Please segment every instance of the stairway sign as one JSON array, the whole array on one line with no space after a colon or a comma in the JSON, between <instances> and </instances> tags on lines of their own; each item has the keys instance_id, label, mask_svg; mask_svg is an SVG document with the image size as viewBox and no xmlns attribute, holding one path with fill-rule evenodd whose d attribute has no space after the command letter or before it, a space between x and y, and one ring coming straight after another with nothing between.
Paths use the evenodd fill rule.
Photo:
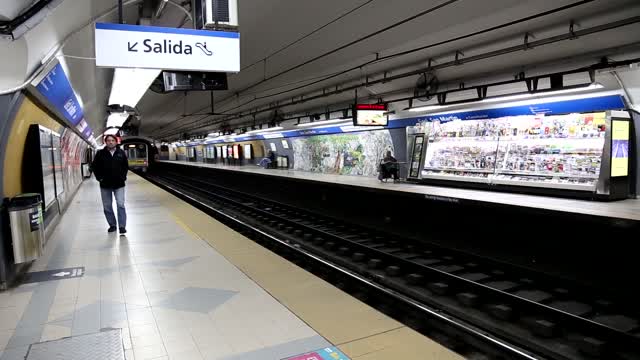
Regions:
<instances>
[{"instance_id":1,"label":"stairway sign","mask_svg":"<svg viewBox=\"0 0 640 360\"><path fill-rule=\"evenodd\" d=\"M239 32L230 32L132 25L105 23L96 23L95 36L96 65L102 67L144 68L153 69L227 72L240 72L240 49Z\"/></svg>"}]
</instances>

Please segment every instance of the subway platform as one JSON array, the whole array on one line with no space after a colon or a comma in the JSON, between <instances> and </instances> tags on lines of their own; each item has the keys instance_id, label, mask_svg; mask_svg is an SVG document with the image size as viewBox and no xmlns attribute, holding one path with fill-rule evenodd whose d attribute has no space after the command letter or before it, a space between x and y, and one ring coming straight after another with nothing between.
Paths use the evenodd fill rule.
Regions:
<instances>
[{"instance_id":1,"label":"subway platform","mask_svg":"<svg viewBox=\"0 0 640 360\"><path fill-rule=\"evenodd\" d=\"M626 221L640 221L640 199L627 199L618 201L606 202L547 196L502 192L420 184L411 182L397 183L382 183L374 177L344 175L317 173L297 170L267 169L257 166L239 166L170 160L162 160L161 164L186 166L236 172L244 174L260 175L284 178L295 181L327 184L354 188L359 190L391 192L401 196L411 196L439 202L459 202L505 206L542 211L551 211L565 214L581 216L585 215L600 218L620 219Z\"/></svg>"},{"instance_id":2,"label":"subway platform","mask_svg":"<svg viewBox=\"0 0 640 360\"><path fill-rule=\"evenodd\" d=\"M203 359L230 360L309 359L301 355L328 349L349 359L370 360L393 359L462 359L458 355L383 314L264 248L179 199L130 173L126 196L128 219L126 236L106 232L107 225L102 213L98 185L93 179L84 182L46 244L45 255L36 261L18 285L0 294L0 360L77 359Z\"/></svg>"}]
</instances>

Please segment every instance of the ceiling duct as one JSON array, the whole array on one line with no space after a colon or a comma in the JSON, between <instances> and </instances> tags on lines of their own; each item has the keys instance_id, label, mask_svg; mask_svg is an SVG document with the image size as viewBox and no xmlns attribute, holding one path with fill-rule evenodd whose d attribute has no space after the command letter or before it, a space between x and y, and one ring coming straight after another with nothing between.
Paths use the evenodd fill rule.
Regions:
<instances>
[{"instance_id":1,"label":"ceiling duct","mask_svg":"<svg viewBox=\"0 0 640 360\"><path fill-rule=\"evenodd\" d=\"M17 40L30 30L34 28L39 24L59 5L64 1L62 0L41 0L36 2L25 11L14 19L13 20L0 22L0 37L4 37L10 40Z\"/></svg>"}]
</instances>

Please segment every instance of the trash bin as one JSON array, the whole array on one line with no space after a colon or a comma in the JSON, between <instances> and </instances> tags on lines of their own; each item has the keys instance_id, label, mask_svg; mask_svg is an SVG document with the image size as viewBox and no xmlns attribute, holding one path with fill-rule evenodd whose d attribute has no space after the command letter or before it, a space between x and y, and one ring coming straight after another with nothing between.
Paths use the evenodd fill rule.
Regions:
<instances>
[{"instance_id":1,"label":"trash bin","mask_svg":"<svg viewBox=\"0 0 640 360\"><path fill-rule=\"evenodd\" d=\"M17 196L11 199L8 206L10 224L13 247L14 260L15 264L33 261L42 255L44 243L44 230L42 210L41 206L42 202L40 194L34 193L25 193Z\"/></svg>"}]
</instances>

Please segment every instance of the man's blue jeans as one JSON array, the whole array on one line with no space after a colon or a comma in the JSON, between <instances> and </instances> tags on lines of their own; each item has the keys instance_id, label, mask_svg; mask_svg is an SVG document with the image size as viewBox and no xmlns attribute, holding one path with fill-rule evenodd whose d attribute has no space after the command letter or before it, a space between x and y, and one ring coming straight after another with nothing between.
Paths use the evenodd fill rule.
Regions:
<instances>
[{"instance_id":1,"label":"man's blue jeans","mask_svg":"<svg viewBox=\"0 0 640 360\"><path fill-rule=\"evenodd\" d=\"M103 207L104 213L106 217L108 223L110 227L114 227L118 226L121 228L126 228L126 224L125 197L125 186L117 189L104 188L100 188ZM117 225L112 205L112 194L115 196L117 208L117 214L118 220Z\"/></svg>"}]
</instances>

